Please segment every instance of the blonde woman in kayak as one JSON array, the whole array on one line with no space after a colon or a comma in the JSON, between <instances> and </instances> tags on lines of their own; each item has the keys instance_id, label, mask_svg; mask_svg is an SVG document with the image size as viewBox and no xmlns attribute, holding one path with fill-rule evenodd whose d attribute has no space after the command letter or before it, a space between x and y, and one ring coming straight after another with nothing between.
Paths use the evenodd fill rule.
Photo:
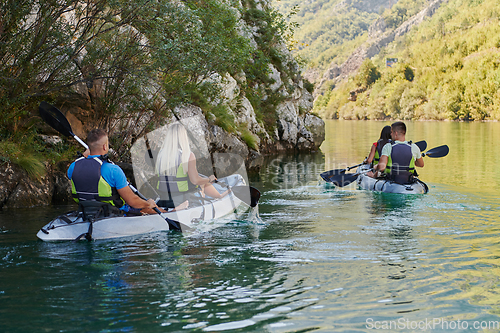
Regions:
<instances>
[{"instance_id":1,"label":"blonde woman in kayak","mask_svg":"<svg viewBox=\"0 0 500 333\"><path fill-rule=\"evenodd\" d=\"M189 145L189 139L185 127L180 123L176 122L167 129L166 135L157 159L156 166L156 171L160 178L158 183L157 188L161 193L168 193L169 199L173 201L176 210L188 208L189 203L187 194L201 190L203 196L207 195L213 198L221 198L229 192L227 191L221 194L216 190L212 184L217 179L213 174L208 177L203 177L199 175L196 164L196 158Z\"/></svg>"}]
</instances>

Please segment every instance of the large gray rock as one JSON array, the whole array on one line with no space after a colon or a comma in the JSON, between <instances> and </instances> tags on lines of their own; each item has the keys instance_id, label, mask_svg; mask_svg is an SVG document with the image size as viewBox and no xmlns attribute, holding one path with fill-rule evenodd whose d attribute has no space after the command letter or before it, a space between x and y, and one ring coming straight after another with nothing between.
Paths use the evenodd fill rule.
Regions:
<instances>
[{"instance_id":1,"label":"large gray rock","mask_svg":"<svg viewBox=\"0 0 500 333\"><path fill-rule=\"evenodd\" d=\"M314 115L310 114L306 114L304 121L304 125L307 130L312 134L312 140L314 144L318 149L322 143L325 139L325 125L324 121L320 118Z\"/></svg>"},{"instance_id":2,"label":"large gray rock","mask_svg":"<svg viewBox=\"0 0 500 333\"><path fill-rule=\"evenodd\" d=\"M18 179L16 185L8 195L7 199L4 203L3 208L17 208L28 207L43 206L52 202L52 198L54 186L50 171L47 175L43 176L39 179L32 179L28 177L25 171L19 168L16 168L16 172ZM8 175L6 179L10 178Z\"/></svg>"}]
</instances>

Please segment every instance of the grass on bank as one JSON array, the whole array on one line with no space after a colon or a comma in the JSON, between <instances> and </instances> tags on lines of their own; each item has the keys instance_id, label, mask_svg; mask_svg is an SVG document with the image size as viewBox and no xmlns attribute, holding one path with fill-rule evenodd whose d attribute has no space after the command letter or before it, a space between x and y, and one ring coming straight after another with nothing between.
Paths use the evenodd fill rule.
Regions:
<instances>
[{"instance_id":1,"label":"grass on bank","mask_svg":"<svg viewBox=\"0 0 500 333\"><path fill-rule=\"evenodd\" d=\"M46 144L39 135L33 134L34 135L25 136L21 138L11 138L0 141L0 165L10 162L18 166L25 171L30 179L38 180L47 174L47 170L46 165L54 165L61 161L65 160L69 161L74 159L76 155L76 148L71 146L64 141L56 144Z\"/></svg>"}]
</instances>

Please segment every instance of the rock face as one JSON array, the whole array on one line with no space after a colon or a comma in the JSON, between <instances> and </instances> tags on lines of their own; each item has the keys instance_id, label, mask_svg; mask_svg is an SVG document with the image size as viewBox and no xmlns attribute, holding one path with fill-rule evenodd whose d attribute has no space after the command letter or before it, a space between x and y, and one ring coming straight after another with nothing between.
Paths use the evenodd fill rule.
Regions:
<instances>
[{"instance_id":1,"label":"rock face","mask_svg":"<svg viewBox=\"0 0 500 333\"><path fill-rule=\"evenodd\" d=\"M316 87L314 94L316 97L320 92L325 82L332 79L336 83L346 79L349 75L357 70L365 59L370 58L379 53L382 48L393 42L395 38L402 36L411 30L411 28L420 24L427 17L432 16L439 7L445 0L434 0L425 8L405 22L395 30L386 31L386 24L382 18L379 19L370 26L369 31L369 37L367 42L355 50L341 66L332 63L323 75L319 83Z\"/></svg>"},{"instance_id":2,"label":"rock face","mask_svg":"<svg viewBox=\"0 0 500 333\"><path fill-rule=\"evenodd\" d=\"M47 174L39 179L30 179L26 172L11 162L8 162L1 165L0 170L0 208L16 208L42 206L53 203L68 203L71 199L70 183L64 171L59 170L59 167L67 167L66 162L48 170Z\"/></svg>"},{"instance_id":3,"label":"rock face","mask_svg":"<svg viewBox=\"0 0 500 333\"><path fill-rule=\"evenodd\" d=\"M314 119L314 126L305 126L305 118L315 117L309 113L313 106L313 95L304 88L299 66L291 53L282 42L272 46L281 54L279 65L268 63L268 71L269 83L265 86L261 84L251 88L261 96L262 101L279 99L280 101L273 111L266 110L265 112L276 112L277 122L272 125L276 130L266 130L269 126L259 121L253 106L238 82L246 82L246 73L242 72L235 78L226 73L214 73L207 81L218 84L222 93L212 102L224 104L227 108L230 116L234 118L237 133L221 135L220 129L216 131L225 143L216 143L212 145L213 150L217 151L226 147L228 138L234 141L232 147L241 147L237 150L249 160L262 153L272 153L285 150L305 151L318 149L322 142L320 138L324 137L324 128L321 128L321 118ZM81 103L65 103L62 110L73 128L76 135L84 139L87 132L92 126L91 121L92 110L89 96L92 92L84 85L80 85L73 89L73 98L65 99L75 101L81 100ZM240 17L240 34L248 39L255 49L260 47L257 42L261 36L259 27L252 25ZM199 111L193 111L194 105L184 105L172 111L181 119ZM258 147L247 147L243 149L240 145L246 145L242 139L244 129L253 134ZM272 7L268 0L254 0L255 10L268 10ZM138 124L129 124L127 128L122 128L123 132L131 131L138 135L134 130ZM93 86L92 94L98 94L100 82L96 82ZM249 154L252 149L256 150L257 154ZM208 132L210 130L207 124L204 129ZM319 133L311 133L317 129ZM211 114L206 117L211 120ZM312 124L310 119L307 124ZM235 12L239 12L235 7Z\"/></svg>"}]
</instances>

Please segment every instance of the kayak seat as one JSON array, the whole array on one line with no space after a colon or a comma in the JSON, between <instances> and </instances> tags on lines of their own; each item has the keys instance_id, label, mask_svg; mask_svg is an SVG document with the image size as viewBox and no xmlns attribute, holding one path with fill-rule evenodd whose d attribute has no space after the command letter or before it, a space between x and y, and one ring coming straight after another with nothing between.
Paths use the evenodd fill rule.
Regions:
<instances>
[{"instance_id":1,"label":"kayak seat","mask_svg":"<svg viewBox=\"0 0 500 333\"><path fill-rule=\"evenodd\" d=\"M205 198L201 196L199 189L195 189L187 192L171 194L167 192L162 191L158 191L161 199L157 201L157 206L164 208L174 208L179 205L185 201L189 201L189 207L197 206L202 204L207 201L211 201L214 199Z\"/></svg>"},{"instance_id":2,"label":"kayak seat","mask_svg":"<svg viewBox=\"0 0 500 333\"><path fill-rule=\"evenodd\" d=\"M97 201L80 201L78 210L82 213L82 217L84 221L93 221L99 218L106 217L119 216L123 216L123 212L111 204Z\"/></svg>"}]
</instances>

